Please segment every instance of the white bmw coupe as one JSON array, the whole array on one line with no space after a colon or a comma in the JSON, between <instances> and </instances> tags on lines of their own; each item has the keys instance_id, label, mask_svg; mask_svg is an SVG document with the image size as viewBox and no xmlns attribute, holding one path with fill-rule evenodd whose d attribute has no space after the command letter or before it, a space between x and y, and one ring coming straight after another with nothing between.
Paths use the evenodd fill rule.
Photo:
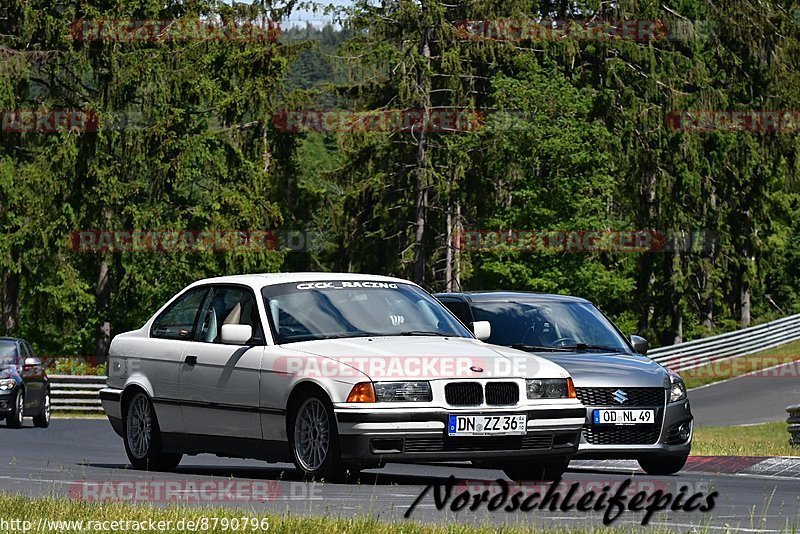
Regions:
<instances>
[{"instance_id":1,"label":"white bmw coupe","mask_svg":"<svg viewBox=\"0 0 800 534\"><path fill-rule=\"evenodd\" d=\"M363 468L379 467L388 462L423 462L445 460L468 460L501 468L513 479L546 479L560 476L578 445L586 410L577 399L571 378L563 368L541 357L481 342L437 301L415 284L401 279L359 274L295 273L232 276L201 280L182 290L153 315L141 329L115 336L110 347L108 386L100 392L103 406L115 431L122 437L130 463L138 469L169 470L176 467L184 454L210 453L230 457L255 458L274 462L291 461L305 476L336 479ZM488 323L470 325L480 338L488 337Z\"/></svg>"}]
</instances>

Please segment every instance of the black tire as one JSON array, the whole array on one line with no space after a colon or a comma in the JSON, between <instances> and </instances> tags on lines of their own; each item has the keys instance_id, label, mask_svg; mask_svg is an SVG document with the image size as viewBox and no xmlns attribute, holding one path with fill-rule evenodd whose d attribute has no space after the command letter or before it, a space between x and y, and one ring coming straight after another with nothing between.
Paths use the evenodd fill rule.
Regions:
<instances>
[{"instance_id":1,"label":"black tire","mask_svg":"<svg viewBox=\"0 0 800 534\"><path fill-rule=\"evenodd\" d=\"M651 475L671 475L680 471L684 467L689 455L678 456L650 455L652 456L643 457L638 460L640 467L647 473Z\"/></svg>"},{"instance_id":2,"label":"black tire","mask_svg":"<svg viewBox=\"0 0 800 534\"><path fill-rule=\"evenodd\" d=\"M11 413L6 416L6 425L10 428L21 428L23 423L24 413L24 392L21 388L15 397L14 408Z\"/></svg>"},{"instance_id":3,"label":"black tire","mask_svg":"<svg viewBox=\"0 0 800 534\"><path fill-rule=\"evenodd\" d=\"M35 427L42 428L46 428L50 425L51 407L50 392L51 391L47 390L42 400L42 406L41 410L39 414L33 417L33 423Z\"/></svg>"},{"instance_id":4,"label":"black tire","mask_svg":"<svg viewBox=\"0 0 800 534\"><path fill-rule=\"evenodd\" d=\"M563 456L557 456L540 460L533 460L521 459L514 463L507 463L502 466L504 473L510 478L515 481L550 481L560 479L563 474L567 469L569 464L569 457Z\"/></svg>"},{"instance_id":5,"label":"black tire","mask_svg":"<svg viewBox=\"0 0 800 534\"><path fill-rule=\"evenodd\" d=\"M337 482L346 482L357 477L357 470L345 467L342 463L338 431L336 420L331 403L325 396L319 393L313 393L296 403L290 411L287 428L289 444L295 466L303 475L305 479L320 479ZM326 427L311 425L313 420ZM318 447L316 455L311 449Z\"/></svg>"},{"instance_id":6,"label":"black tire","mask_svg":"<svg viewBox=\"0 0 800 534\"><path fill-rule=\"evenodd\" d=\"M150 471L170 471L176 468L182 458L182 454L165 453L161 452L161 435L153 405L148 396L143 392L137 391L130 398L125 406L123 421L123 439L127 456L132 466L136 469Z\"/></svg>"}]
</instances>

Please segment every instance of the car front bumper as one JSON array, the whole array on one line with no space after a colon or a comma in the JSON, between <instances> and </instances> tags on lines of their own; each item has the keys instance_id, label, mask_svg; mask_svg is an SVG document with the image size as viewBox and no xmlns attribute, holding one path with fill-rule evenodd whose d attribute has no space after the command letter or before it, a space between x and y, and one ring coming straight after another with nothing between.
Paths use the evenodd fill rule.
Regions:
<instances>
[{"instance_id":1,"label":"car front bumper","mask_svg":"<svg viewBox=\"0 0 800 534\"><path fill-rule=\"evenodd\" d=\"M586 434L597 428L591 424L593 409L612 408L620 408L615 406L586 406L586 425L581 435L580 443L576 458L589 459L636 459L646 456L658 455L671 456L684 456L690 453L693 434L693 419L688 398L680 401L666 404L662 409L663 415L660 427L646 433L651 438L641 443L590 443ZM678 430L683 425L689 425L689 437L683 440L678 434ZM642 429L646 425L630 425L630 429Z\"/></svg>"},{"instance_id":2,"label":"car front bumper","mask_svg":"<svg viewBox=\"0 0 800 534\"><path fill-rule=\"evenodd\" d=\"M14 410L14 402L16 398L18 386L16 388L9 390L0 391L0 417L4 417L10 413Z\"/></svg>"},{"instance_id":3,"label":"car front bumper","mask_svg":"<svg viewBox=\"0 0 800 534\"><path fill-rule=\"evenodd\" d=\"M577 449L585 415L584 407L561 406L544 409L518 408L498 408L450 409L446 408L396 409L369 409L335 408L340 437L343 462L367 465L380 465L386 462L407 462L461 460L487 460L507 458L531 458L550 455L572 455ZM526 435L450 437L446 432L449 415L504 415L527 414Z\"/></svg>"}]
</instances>

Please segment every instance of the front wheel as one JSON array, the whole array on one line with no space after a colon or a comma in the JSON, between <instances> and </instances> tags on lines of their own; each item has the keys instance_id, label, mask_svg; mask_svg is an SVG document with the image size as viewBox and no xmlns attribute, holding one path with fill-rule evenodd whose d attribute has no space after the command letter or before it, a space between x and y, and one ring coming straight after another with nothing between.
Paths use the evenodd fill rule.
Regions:
<instances>
[{"instance_id":1,"label":"front wheel","mask_svg":"<svg viewBox=\"0 0 800 534\"><path fill-rule=\"evenodd\" d=\"M14 407L11 413L6 416L6 423L9 428L21 428L23 424L24 410L24 392L21 388L17 394L14 404Z\"/></svg>"},{"instance_id":2,"label":"front wheel","mask_svg":"<svg viewBox=\"0 0 800 534\"><path fill-rule=\"evenodd\" d=\"M347 480L348 471L342 466L338 433L335 417L330 403L317 394L313 394L302 401L292 413L289 426L290 445L295 465L307 478L321 478L337 481Z\"/></svg>"},{"instance_id":3,"label":"front wheel","mask_svg":"<svg viewBox=\"0 0 800 534\"><path fill-rule=\"evenodd\" d=\"M684 467L689 455L677 456L652 455L638 459L638 462L641 468L647 473L651 475L671 475L680 471Z\"/></svg>"},{"instance_id":4,"label":"front wheel","mask_svg":"<svg viewBox=\"0 0 800 534\"><path fill-rule=\"evenodd\" d=\"M152 471L168 471L174 469L181 462L182 454L166 454L161 451L161 436L155 412L150 400L143 392L137 392L133 396L127 406L124 430L124 441L126 453L131 464L136 469Z\"/></svg>"},{"instance_id":5,"label":"front wheel","mask_svg":"<svg viewBox=\"0 0 800 534\"><path fill-rule=\"evenodd\" d=\"M37 415L33 417L33 422L35 427L42 428L47 428L50 423L51 411L51 407L50 392L47 390L43 398L41 412Z\"/></svg>"},{"instance_id":6,"label":"front wheel","mask_svg":"<svg viewBox=\"0 0 800 534\"><path fill-rule=\"evenodd\" d=\"M525 459L521 459L513 463L503 465L503 472L510 478L515 481L550 481L560 479L564 472L568 469L569 457L563 456L558 456L541 460L530 461Z\"/></svg>"}]
</instances>

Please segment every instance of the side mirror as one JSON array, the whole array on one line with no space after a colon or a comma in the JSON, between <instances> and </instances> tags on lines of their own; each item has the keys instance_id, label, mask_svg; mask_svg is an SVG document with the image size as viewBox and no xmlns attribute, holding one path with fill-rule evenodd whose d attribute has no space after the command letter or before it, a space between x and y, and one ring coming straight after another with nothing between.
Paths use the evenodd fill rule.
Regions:
<instances>
[{"instance_id":1,"label":"side mirror","mask_svg":"<svg viewBox=\"0 0 800 534\"><path fill-rule=\"evenodd\" d=\"M252 328L250 325L234 324L223 324L221 330L221 340L223 344L244 345L252 338Z\"/></svg>"},{"instance_id":2,"label":"side mirror","mask_svg":"<svg viewBox=\"0 0 800 534\"><path fill-rule=\"evenodd\" d=\"M490 338L491 334L491 323L488 321L477 321L472 323L472 330L476 338L480 340L484 341Z\"/></svg>"},{"instance_id":3,"label":"side mirror","mask_svg":"<svg viewBox=\"0 0 800 534\"><path fill-rule=\"evenodd\" d=\"M648 350L648 343L646 339L640 336L636 335L631 335L631 343L636 353L643 354L641 355L646 355Z\"/></svg>"},{"instance_id":4,"label":"side mirror","mask_svg":"<svg viewBox=\"0 0 800 534\"><path fill-rule=\"evenodd\" d=\"M24 367L38 367L42 366L42 362L40 358L36 357L29 357L24 360Z\"/></svg>"}]
</instances>

